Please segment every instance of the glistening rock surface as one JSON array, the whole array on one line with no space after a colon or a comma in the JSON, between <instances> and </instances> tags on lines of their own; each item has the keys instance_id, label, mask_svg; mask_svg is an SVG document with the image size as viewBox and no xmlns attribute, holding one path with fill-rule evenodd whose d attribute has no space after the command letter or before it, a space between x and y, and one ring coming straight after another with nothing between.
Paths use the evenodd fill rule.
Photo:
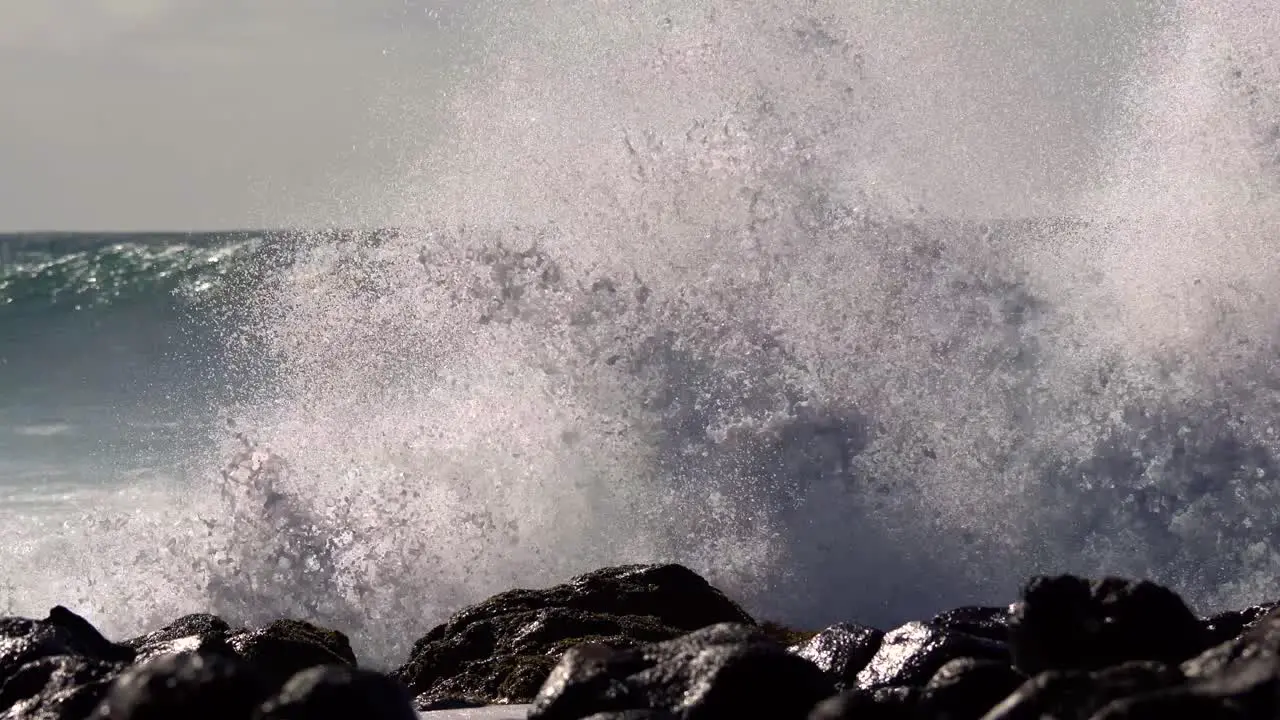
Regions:
<instances>
[{"instance_id":1,"label":"glistening rock surface","mask_svg":"<svg viewBox=\"0 0 1280 720\"><path fill-rule=\"evenodd\" d=\"M420 709L468 700L488 703L529 702L567 649L588 642L621 649L677 637L685 633L722 622L754 625L754 621L744 610L690 569L671 564L610 567L576 577L566 583L542 590L512 590L462 610L414 644L409 660L394 673L417 696Z\"/></svg>"},{"instance_id":2,"label":"glistening rock surface","mask_svg":"<svg viewBox=\"0 0 1280 720\"><path fill-rule=\"evenodd\" d=\"M189 615L148 634L117 644L66 608L54 608L46 619L0 618L0 720L144 720L156 718L239 720L411 720L410 691L425 687L436 706L533 698L532 720L726 720L763 717L785 720L1019 720L1131 720L1181 717L1246 719L1280 717L1280 610L1272 603L1198 619L1174 592L1149 582L1064 576L1033 578L1012 607L963 607L883 632L848 621L811 635L774 625L758 626L738 606L685 567L661 565L606 568L543 591L514 590L465 609L420 641L408 663L393 675L360 669L344 634L294 619L257 628L238 628L213 615Z\"/></svg>"}]
</instances>

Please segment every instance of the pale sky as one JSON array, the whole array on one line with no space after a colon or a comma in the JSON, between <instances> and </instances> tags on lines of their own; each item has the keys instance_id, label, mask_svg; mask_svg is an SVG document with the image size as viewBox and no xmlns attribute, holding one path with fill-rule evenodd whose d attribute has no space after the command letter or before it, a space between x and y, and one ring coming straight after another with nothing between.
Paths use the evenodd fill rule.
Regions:
<instances>
[{"instance_id":1,"label":"pale sky","mask_svg":"<svg viewBox=\"0 0 1280 720\"><path fill-rule=\"evenodd\" d=\"M469 0L6 0L0 4L0 230L213 229L339 223L352 216L349 198L375 195L378 183L393 183L406 147L431 135L426 119L463 48L475 48L464 14L477 6ZM1062 73L1099 72L1098 43L1113 43L1116 27L1132 20L1132 1L1086 0L1074 4L1073 18L1045 20L1063 6L1058 0L983 0L982 4L1005 8L987 15L1012 24L992 31L1014 37L1037 32ZM1067 106L1085 95L1064 99L1064 116L1079 117L1081 133L1091 132L1089 112ZM969 4L957 1L937 4L955 9ZM934 7L902 1L903 8ZM1012 25L1033 20L1031 29Z\"/></svg>"}]
</instances>

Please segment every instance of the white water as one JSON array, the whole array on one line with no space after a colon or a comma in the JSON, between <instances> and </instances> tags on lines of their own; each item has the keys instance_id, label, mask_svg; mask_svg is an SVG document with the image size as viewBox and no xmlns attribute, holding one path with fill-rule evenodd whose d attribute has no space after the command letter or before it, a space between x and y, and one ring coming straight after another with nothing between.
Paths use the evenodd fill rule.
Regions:
<instances>
[{"instance_id":1,"label":"white water","mask_svg":"<svg viewBox=\"0 0 1280 720\"><path fill-rule=\"evenodd\" d=\"M241 475L269 480L287 499L267 512L257 491L208 477L231 451L221 444L189 460L193 487L132 500L133 512L95 513L54 540L5 526L20 608L75 601L99 623L123 633L208 607L245 622L286 614L315 618L350 631L361 653L394 664L414 638L459 605L515 585L542 586L606 563L653 560L686 561L760 614L810 626L846 618L886 624L967 602L1005 602L1032 571L1142 574L1170 583L1203 610L1275 597L1276 436L1277 181L1277 10L1266 2L1189 2L1127 18L1129 34L1097 35L1112 25L1098 8L1006 14L1003 9L914 11L833 2L730 4L525 4L477 18L491 48L486 61L438 100L448 121L438 143L407 143L404 179L375 193L378 215L410 229L378 242L311 242L295 265L244 301L257 310L249 325L223 328L242 373L270 372L270 384L224 410L263 447ZM955 219L1063 213L1086 224L1006 225L996 232L959 226ZM1063 26L1112 45L1108 64L1053 34ZM1059 65L1067 57L1094 74L1090 83Z\"/></svg>"}]
</instances>

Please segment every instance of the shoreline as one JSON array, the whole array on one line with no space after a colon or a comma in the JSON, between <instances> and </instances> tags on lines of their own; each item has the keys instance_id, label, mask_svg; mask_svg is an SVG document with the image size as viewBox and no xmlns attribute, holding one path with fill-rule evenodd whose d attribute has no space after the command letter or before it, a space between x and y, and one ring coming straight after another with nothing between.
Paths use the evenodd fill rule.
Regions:
<instances>
[{"instance_id":1,"label":"shoreline","mask_svg":"<svg viewBox=\"0 0 1280 720\"><path fill-rule=\"evenodd\" d=\"M576 720L580 718L717 720L754 715L800 720L876 717L1011 719L1024 717L1137 718L1168 708L1193 707L1197 716L1270 717L1280 710L1280 602L1198 618L1174 592L1148 581L1037 576L1026 583L1018 600L1007 607L961 607L885 630L849 621L810 633L759 622L698 574L678 564L607 567L548 588L509 590L461 610L416 641L404 665L385 673L361 668L345 634L300 620L279 620L258 628L237 628L210 614L189 615L143 636L113 643L82 617L59 605L45 619L0 618L0 718L85 718L217 717L223 720L303 720L321 718L476 720Z\"/></svg>"}]
</instances>

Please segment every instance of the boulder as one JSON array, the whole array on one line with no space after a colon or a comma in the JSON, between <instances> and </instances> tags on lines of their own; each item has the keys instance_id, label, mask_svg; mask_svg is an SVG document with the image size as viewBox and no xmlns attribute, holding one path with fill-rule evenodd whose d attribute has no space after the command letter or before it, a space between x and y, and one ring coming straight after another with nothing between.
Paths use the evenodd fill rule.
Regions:
<instances>
[{"instance_id":1,"label":"boulder","mask_svg":"<svg viewBox=\"0 0 1280 720\"><path fill-rule=\"evenodd\" d=\"M145 635L126 640L122 644L135 650L137 654L137 661L142 662L161 655L200 651L221 652L231 651L225 639L233 630L224 620L217 616L208 614L193 614L184 616L164 627Z\"/></svg>"},{"instance_id":2,"label":"boulder","mask_svg":"<svg viewBox=\"0 0 1280 720\"><path fill-rule=\"evenodd\" d=\"M10 617L0 619L0 686L26 664L43 658L55 656L73 656L110 663L132 662L136 654L132 649L110 642L86 620L61 606L51 609L49 616L43 620Z\"/></svg>"},{"instance_id":3,"label":"boulder","mask_svg":"<svg viewBox=\"0 0 1280 720\"><path fill-rule=\"evenodd\" d=\"M816 704L834 692L834 682L814 664L789 651L753 626L726 623L705 628L673 640L622 650L600 645L577 646L565 654L540 690L529 712L529 720L577 720L599 714L627 711L655 711L686 720L706 720L742 717L769 717L777 720L804 719Z\"/></svg>"},{"instance_id":4,"label":"boulder","mask_svg":"<svg viewBox=\"0 0 1280 720\"><path fill-rule=\"evenodd\" d=\"M919 705L920 715L937 720L978 720L1017 689L1026 679L1011 668L1005 661L960 658L948 662L941 667L927 683L921 695Z\"/></svg>"},{"instance_id":5,"label":"boulder","mask_svg":"<svg viewBox=\"0 0 1280 720\"><path fill-rule=\"evenodd\" d=\"M965 657L1008 661L1009 653L1007 646L1000 642L949 630L925 622L912 622L886 633L872 660L856 675L855 684L862 689L890 686L924 686L943 665L952 660Z\"/></svg>"},{"instance_id":6,"label":"boulder","mask_svg":"<svg viewBox=\"0 0 1280 720\"><path fill-rule=\"evenodd\" d=\"M268 690L250 664L238 656L219 653L182 653L173 655L164 655L134 666L117 678L106 697L98 708L96 717L105 720L168 720L175 717L190 720L231 720L248 719L268 695Z\"/></svg>"},{"instance_id":7,"label":"boulder","mask_svg":"<svg viewBox=\"0 0 1280 720\"><path fill-rule=\"evenodd\" d=\"M81 720L89 716L107 692L116 676L126 668L125 664L69 655L48 656L27 663L9 677L0 690L0 718L7 720Z\"/></svg>"},{"instance_id":8,"label":"boulder","mask_svg":"<svg viewBox=\"0 0 1280 720\"><path fill-rule=\"evenodd\" d=\"M633 565L608 568L573 578L568 583L543 590L512 590L462 610L415 643L407 662L394 672L416 697L417 708L438 707L446 703L528 703L566 650L582 643L597 643L620 649L670 639L692 630L723 622L755 624L748 614L691 570L678 565Z\"/></svg>"},{"instance_id":9,"label":"boulder","mask_svg":"<svg viewBox=\"0 0 1280 720\"><path fill-rule=\"evenodd\" d=\"M317 666L328 665L345 665L354 667L357 661L346 636L340 632L321 628L306 622L294 620L277 620L262 628L235 632L227 636L227 644L241 657L249 663L269 687L278 688L298 672Z\"/></svg>"},{"instance_id":10,"label":"boulder","mask_svg":"<svg viewBox=\"0 0 1280 720\"><path fill-rule=\"evenodd\" d=\"M815 664L837 683L838 687L852 685L858 673L867 666L879 649L884 633L874 628L854 623L842 623L826 628L807 641L789 648L791 652Z\"/></svg>"},{"instance_id":11,"label":"boulder","mask_svg":"<svg viewBox=\"0 0 1280 720\"><path fill-rule=\"evenodd\" d=\"M1059 720L1086 720L1115 701L1137 697L1176 686L1184 678L1177 668L1155 662L1132 662L1095 671L1050 671L1042 673L1029 680L987 714L983 720L1039 720L1044 717Z\"/></svg>"},{"instance_id":12,"label":"boulder","mask_svg":"<svg viewBox=\"0 0 1280 720\"><path fill-rule=\"evenodd\" d=\"M304 670L291 678L276 695L265 702L256 716L258 720L414 720L418 717L403 686L393 679L381 674L348 666L328 665Z\"/></svg>"},{"instance_id":13,"label":"boulder","mask_svg":"<svg viewBox=\"0 0 1280 720\"><path fill-rule=\"evenodd\" d=\"M1209 643L1201 622L1174 592L1150 582L1108 578L1092 581L1065 575L1054 577L1036 577L1025 586L1021 601L1014 606L1010 626L1010 641L1015 667L1028 676L1051 670L1093 670L1133 661L1150 661L1176 665L1204 650Z\"/></svg>"},{"instance_id":14,"label":"boulder","mask_svg":"<svg viewBox=\"0 0 1280 720\"><path fill-rule=\"evenodd\" d=\"M917 710L921 692L918 688L902 687L884 687L871 690L857 688L846 690L819 703L808 716L808 720L912 720L918 716Z\"/></svg>"}]
</instances>

